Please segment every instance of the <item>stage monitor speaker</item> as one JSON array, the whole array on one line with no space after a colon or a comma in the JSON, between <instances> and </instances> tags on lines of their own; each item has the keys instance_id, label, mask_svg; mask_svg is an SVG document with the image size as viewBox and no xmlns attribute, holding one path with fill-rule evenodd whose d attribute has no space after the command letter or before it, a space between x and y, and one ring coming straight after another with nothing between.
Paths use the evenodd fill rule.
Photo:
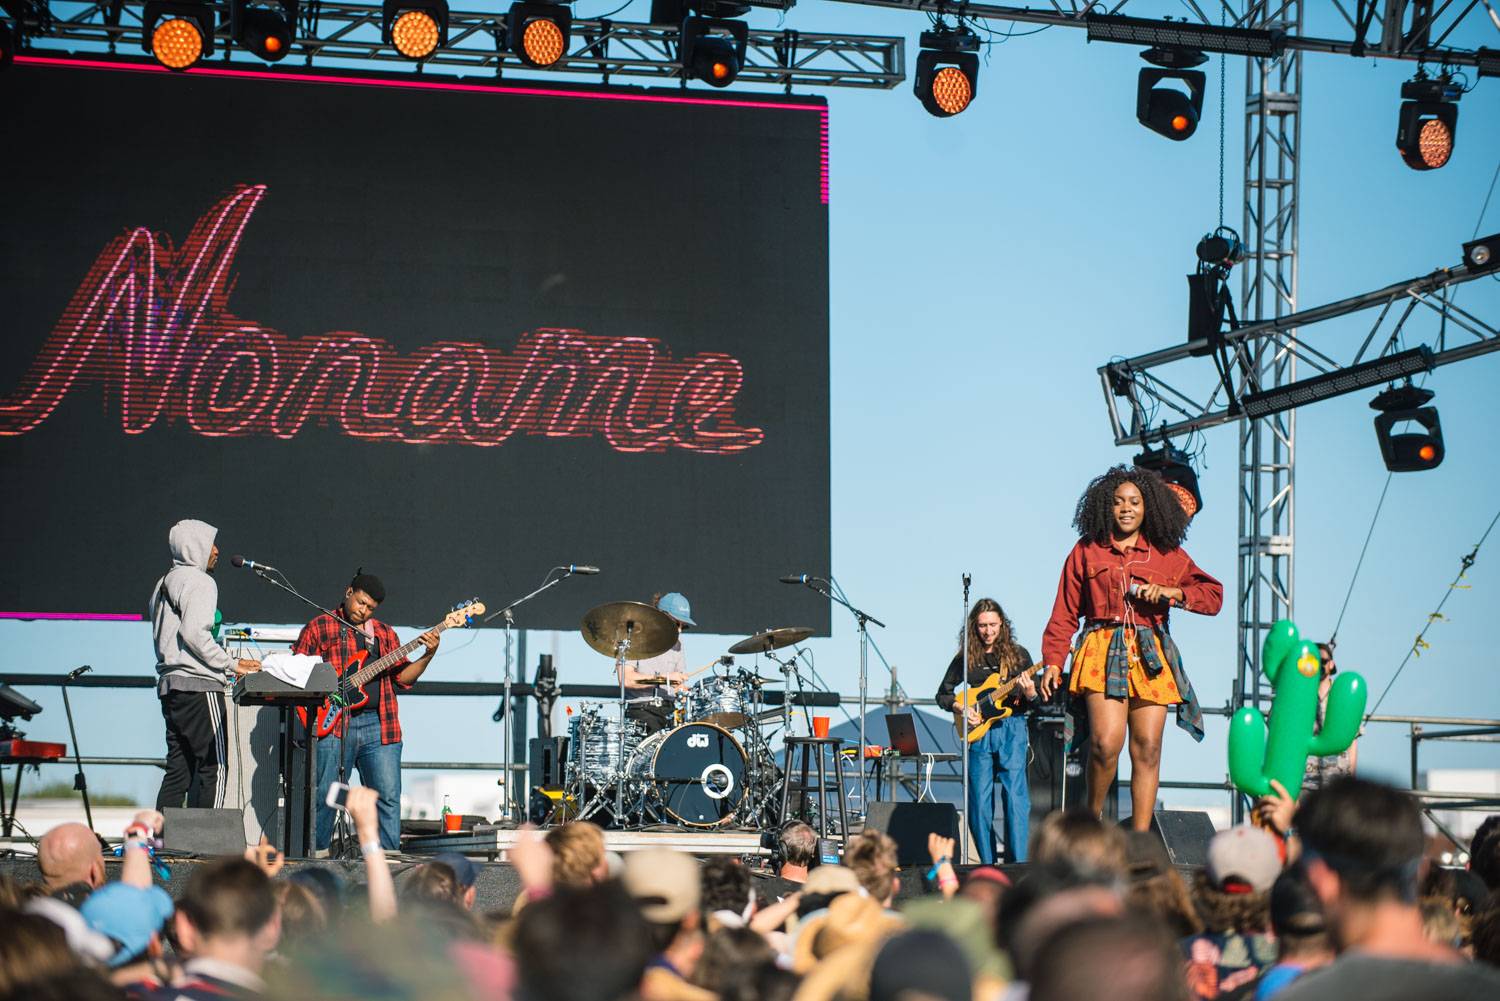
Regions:
<instances>
[{"instance_id":1,"label":"stage monitor speaker","mask_svg":"<svg viewBox=\"0 0 1500 1001\"><path fill-rule=\"evenodd\" d=\"M529 784L530 788L560 789L564 787L568 736L530 738L529 744Z\"/></svg>"},{"instance_id":2,"label":"stage monitor speaker","mask_svg":"<svg viewBox=\"0 0 1500 1001\"><path fill-rule=\"evenodd\" d=\"M167 808L163 811L164 823L162 834L164 850L212 857L229 855L241 856L247 846L241 811L237 809L183 808Z\"/></svg>"},{"instance_id":3,"label":"stage monitor speaker","mask_svg":"<svg viewBox=\"0 0 1500 1001\"><path fill-rule=\"evenodd\" d=\"M899 865L931 864L927 844L928 834L935 832L945 837L957 839L959 829L957 808L950 803L882 802L871 802L866 816L865 829L882 831L892 837L897 845Z\"/></svg>"},{"instance_id":4,"label":"stage monitor speaker","mask_svg":"<svg viewBox=\"0 0 1500 1001\"><path fill-rule=\"evenodd\" d=\"M1216 832L1207 812L1194 811L1155 810L1149 830L1164 842L1170 862L1176 866L1203 866L1207 864L1207 852L1209 843ZM1128 818L1120 823L1128 828L1130 822Z\"/></svg>"}]
</instances>

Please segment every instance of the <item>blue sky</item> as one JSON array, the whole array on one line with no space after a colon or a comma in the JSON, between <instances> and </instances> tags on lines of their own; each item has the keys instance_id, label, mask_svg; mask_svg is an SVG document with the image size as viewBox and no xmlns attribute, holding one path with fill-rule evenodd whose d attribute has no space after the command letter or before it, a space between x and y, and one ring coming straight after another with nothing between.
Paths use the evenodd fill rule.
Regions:
<instances>
[{"instance_id":1,"label":"blue sky","mask_svg":"<svg viewBox=\"0 0 1500 1001\"><path fill-rule=\"evenodd\" d=\"M831 91L832 569L854 601L889 624L873 635L912 695L931 696L953 648L961 610L960 573L974 573L974 593L998 598L1035 652L1072 534L1071 508L1088 478L1133 453L1113 446L1095 370L1103 361L1176 343L1185 335L1185 281L1198 237L1218 223L1218 58L1209 62L1209 100L1196 137L1173 144L1134 122L1135 48L1086 42L1083 32L1053 29L989 48L975 105L953 120L928 117L905 84L890 93ZM1442 171L1410 172L1392 149L1399 90L1412 64L1309 55L1304 65L1300 304L1310 307L1457 262L1462 241L1500 229L1500 194L1479 214L1500 159L1500 81L1485 80L1461 101L1456 155ZM1468 552L1499 508L1500 357L1493 355L1438 370L1426 384L1437 392L1448 452L1440 470L1395 477L1340 635L1339 663L1383 689ZM1366 391L1300 411L1297 448L1297 617L1307 635L1326 635L1337 616L1386 474L1376 447ZM1500 531L1428 635L1431 647L1407 666L1382 711L1500 718L1493 648L1483 639L1500 604ZM151 673L150 632L142 624L1 623L7 670L52 672L91 662L100 673ZM490 699L406 699L407 758L499 760L501 739ZM1204 506L1187 543L1196 561L1234 591L1236 431L1230 425L1206 433ZM80 691L74 701L85 754L162 754L157 704L148 692ZM1183 615L1173 627L1203 702L1222 706L1233 678L1236 633L1232 607L1213 620ZM910 67L925 16L806 1L785 20L790 28L907 36ZM449 635L428 679L499 680L500 635ZM1222 720L1199 749L1169 726L1163 777L1215 781L1225 774ZM1239 227L1245 65L1228 60L1227 224ZM810 643L823 678L844 693L856 688L857 645L850 617L836 612L834 637ZM530 656L556 648L564 682L605 682L610 666L574 637L532 633ZM1361 746L1362 769L1400 779L1408 766L1403 728L1374 726ZM1487 745L1425 745L1423 767L1494 767ZM95 769L92 786L153 796L157 778L148 771ZM66 739L65 719L53 690L29 690L48 710L27 728L34 739ZM1500 319L1500 281L1469 283L1458 301L1492 323ZM1347 346L1364 328L1335 322L1303 332L1311 343ZM1453 44L1500 46L1500 30L1474 17ZM730 640L690 634L688 662L704 664ZM1423 318L1408 329L1409 343L1432 340L1435 324ZM1343 35L1340 25L1313 23L1309 34ZM611 6L577 4L577 16L595 16ZM889 681L873 660L872 691ZM644 0L616 17L644 18ZM510 589L518 595L532 586L530 571Z\"/></svg>"}]
</instances>

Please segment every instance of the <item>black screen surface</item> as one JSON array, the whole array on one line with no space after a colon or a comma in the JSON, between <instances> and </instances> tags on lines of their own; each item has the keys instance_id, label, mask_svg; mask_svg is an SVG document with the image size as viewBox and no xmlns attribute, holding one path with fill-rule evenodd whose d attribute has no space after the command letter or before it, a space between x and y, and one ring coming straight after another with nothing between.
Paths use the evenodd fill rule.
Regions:
<instances>
[{"instance_id":1,"label":"black screen surface","mask_svg":"<svg viewBox=\"0 0 1500 1001\"><path fill-rule=\"evenodd\" d=\"M226 564L232 552L276 565L316 600L334 601L357 566L381 574L390 593L381 618L414 625L436 621L449 604L476 594L493 609L533 588L555 563L598 564L604 573L566 583L517 614L523 627L571 629L593 603L684 591L702 630L734 634L794 622L828 633L828 608L775 581L785 572L825 572L829 562L828 229L824 105L817 99L718 102L665 92L533 91L144 71L16 64L0 81L9 117L7 224L0 245L0 462L5 478L0 612L140 613L167 561L167 530L178 518L197 517L219 526L221 608L233 620L291 622L305 617L292 599Z\"/></svg>"}]
</instances>

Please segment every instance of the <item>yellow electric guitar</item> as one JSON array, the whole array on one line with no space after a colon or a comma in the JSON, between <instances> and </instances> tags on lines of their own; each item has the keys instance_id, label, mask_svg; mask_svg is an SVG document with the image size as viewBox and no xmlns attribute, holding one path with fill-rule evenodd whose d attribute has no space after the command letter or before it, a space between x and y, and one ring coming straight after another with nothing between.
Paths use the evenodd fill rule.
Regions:
<instances>
[{"instance_id":1,"label":"yellow electric guitar","mask_svg":"<svg viewBox=\"0 0 1500 1001\"><path fill-rule=\"evenodd\" d=\"M977 708L981 717L980 724L971 724L968 729L968 742L973 743L982 738L996 721L1012 715L1012 709L1002 703L1017 685L1024 674L1033 668L1027 667L1007 680L1003 680L998 670L977 687L970 687L956 694L953 712L955 728L961 739L964 734L964 716L968 707L973 706Z\"/></svg>"}]
</instances>

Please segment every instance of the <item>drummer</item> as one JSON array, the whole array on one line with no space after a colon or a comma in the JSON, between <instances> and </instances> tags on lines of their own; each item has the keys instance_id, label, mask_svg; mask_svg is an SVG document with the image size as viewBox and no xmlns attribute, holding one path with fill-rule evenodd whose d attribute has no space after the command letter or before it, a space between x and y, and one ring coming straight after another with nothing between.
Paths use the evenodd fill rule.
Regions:
<instances>
[{"instance_id":1,"label":"drummer","mask_svg":"<svg viewBox=\"0 0 1500 1001\"><path fill-rule=\"evenodd\" d=\"M687 682L686 665L680 633L697 624L692 620L689 599L677 592L654 595L652 604L671 619L677 627L679 639L664 653L647 659L617 663L626 698L626 718L643 722L649 734L672 726L673 702L673 688ZM667 685L643 684L643 679L665 678Z\"/></svg>"}]
</instances>

